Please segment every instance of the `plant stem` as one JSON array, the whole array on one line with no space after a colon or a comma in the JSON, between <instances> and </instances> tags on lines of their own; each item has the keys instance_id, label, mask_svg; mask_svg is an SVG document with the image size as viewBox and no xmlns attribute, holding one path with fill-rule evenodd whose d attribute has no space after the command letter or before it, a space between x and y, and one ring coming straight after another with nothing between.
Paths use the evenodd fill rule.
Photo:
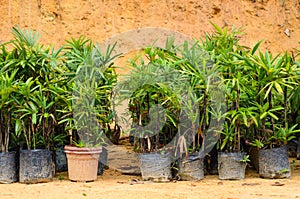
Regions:
<instances>
[{"instance_id":1,"label":"plant stem","mask_svg":"<svg viewBox=\"0 0 300 199\"><path fill-rule=\"evenodd\" d=\"M270 111L273 107L272 100L272 91L270 91L268 97L269 105L269 109ZM273 135L275 134L275 126L273 117L271 117L271 123L272 127Z\"/></svg>"},{"instance_id":2,"label":"plant stem","mask_svg":"<svg viewBox=\"0 0 300 199\"><path fill-rule=\"evenodd\" d=\"M286 128L287 122L287 112L288 108L287 101L287 86L285 86L284 89L284 130Z\"/></svg>"},{"instance_id":3,"label":"plant stem","mask_svg":"<svg viewBox=\"0 0 300 199\"><path fill-rule=\"evenodd\" d=\"M159 110L157 110L157 112L156 119L157 117L156 122L156 127L155 131L156 135L156 145L155 143L156 146L155 147L157 151L159 144L159 132L160 134L159 129L160 131L159 126ZM158 99L156 99L156 104L158 104Z\"/></svg>"},{"instance_id":4,"label":"plant stem","mask_svg":"<svg viewBox=\"0 0 300 199\"><path fill-rule=\"evenodd\" d=\"M0 140L1 148L1 152L4 152L5 149L4 144L5 140L4 142L3 138L4 140L4 136L5 132L4 134L3 130L5 128L4 123L4 108L1 108L1 123L2 125L0 127Z\"/></svg>"},{"instance_id":5,"label":"plant stem","mask_svg":"<svg viewBox=\"0 0 300 199\"><path fill-rule=\"evenodd\" d=\"M240 152L240 148L241 142L240 144L241 139L240 128L239 119L236 120L237 122L236 126L238 135L237 143L238 141L237 146L237 152ZM236 105L236 109L237 113L239 111L240 93L240 89L237 89L237 94Z\"/></svg>"},{"instance_id":6,"label":"plant stem","mask_svg":"<svg viewBox=\"0 0 300 199\"><path fill-rule=\"evenodd\" d=\"M10 108L8 108L7 115L7 122L5 130L4 143L4 151L7 152L8 152L9 142L10 125L11 117L11 113Z\"/></svg>"}]
</instances>

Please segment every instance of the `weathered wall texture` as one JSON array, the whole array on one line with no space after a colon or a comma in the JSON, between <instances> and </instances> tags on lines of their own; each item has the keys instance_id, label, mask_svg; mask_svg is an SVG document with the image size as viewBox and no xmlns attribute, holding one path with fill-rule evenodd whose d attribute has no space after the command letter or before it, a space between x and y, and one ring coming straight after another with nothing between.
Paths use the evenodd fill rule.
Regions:
<instances>
[{"instance_id":1,"label":"weathered wall texture","mask_svg":"<svg viewBox=\"0 0 300 199\"><path fill-rule=\"evenodd\" d=\"M175 30L192 37L198 38L203 36L204 32L209 32L213 29L209 23L209 19L222 27L227 26L243 26L244 34L240 41L246 45L253 46L259 39L264 39L263 47L275 52L290 50L293 48L300 48L298 42L300 42L300 0L213 0L152 0L0 0L0 40L3 42L11 38L11 27L16 24L24 28L37 30L43 35L42 41L46 43L62 44L65 40L84 34L95 41L100 42L118 33L137 28L148 27L160 27Z\"/></svg>"}]
</instances>

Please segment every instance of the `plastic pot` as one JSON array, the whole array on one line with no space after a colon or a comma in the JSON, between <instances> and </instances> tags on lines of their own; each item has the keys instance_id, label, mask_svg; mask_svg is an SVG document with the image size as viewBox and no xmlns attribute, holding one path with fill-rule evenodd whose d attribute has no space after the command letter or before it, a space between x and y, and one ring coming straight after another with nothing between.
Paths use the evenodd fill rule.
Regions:
<instances>
[{"instance_id":1,"label":"plastic pot","mask_svg":"<svg viewBox=\"0 0 300 199\"><path fill-rule=\"evenodd\" d=\"M224 180L237 180L244 179L245 175L246 163L242 161L244 158L244 153L219 153L218 156L218 167L219 179Z\"/></svg>"},{"instance_id":2,"label":"plastic pot","mask_svg":"<svg viewBox=\"0 0 300 199\"><path fill-rule=\"evenodd\" d=\"M189 155L189 157L185 157L180 160L179 165L179 175L181 180L194 181L200 180L204 178L204 158L192 158L196 156L197 155Z\"/></svg>"},{"instance_id":3,"label":"plastic pot","mask_svg":"<svg viewBox=\"0 0 300 199\"><path fill-rule=\"evenodd\" d=\"M283 147L274 148L270 149L260 149L258 153L259 163L259 173L260 177L265 178L289 178L291 175L290 163L289 163L287 146L283 146Z\"/></svg>"},{"instance_id":4,"label":"plastic pot","mask_svg":"<svg viewBox=\"0 0 300 199\"><path fill-rule=\"evenodd\" d=\"M17 155L16 151L12 151L10 152L1 152L0 155L0 183L6 184L16 182L17 180Z\"/></svg>"},{"instance_id":5,"label":"plastic pot","mask_svg":"<svg viewBox=\"0 0 300 199\"><path fill-rule=\"evenodd\" d=\"M54 166L52 158L52 151L51 151L44 149L37 149L35 150L21 150L20 153L20 157L19 162L20 160L19 181L22 183L31 183L48 182L52 180L54 171Z\"/></svg>"},{"instance_id":6,"label":"plastic pot","mask_svg":"<svg viewBox=\"0 0 300 199\"><path fill-rule=\"evenodd\" d=\"M171 153L167 152L163 154L159 153L143 153L138 155L138 156L140 163L140 167L143 181L144 180L150 180L156 182L168 182L172 176L171 173L171 159L170 154Z\"/></svg>"},{"instance_id":7,"label":"plastic pot","mask_svg":"<svg viewBox=\"0 0 300 199\"><path fill-rule=\"evenodd\" d=\"M104 147L102 147L102 150L99 156L98 167L97 175L98 173L98 175L102 175L106 166L108 165L108 153L106 148Z\"/></svg>"},{"instance_id":8,"label":"plastic pot","mask_svg":"<svg viewBox=\"0 0 300 199\"><path fill-rule=\"evenodd\" d=\"M59 172L67 171L68 167L67 166L67 158L65 153L64 152L64 146L62 145L58 145L56 146L55 155L55 169L58 173Z\"/></svg>"},{"instance_id":9,"label":"plastic pot","mask_svg":"<svg viewBox=\"0 0 300 199\"><path fill-rule=\"evenodd\" d=\"M252 147L250 148L248 153L249 153L250 159L252 166L257 170L255 171L259 171L259 163L258 154L259 148L257 147Z\"/></svg>"}]
</instances>

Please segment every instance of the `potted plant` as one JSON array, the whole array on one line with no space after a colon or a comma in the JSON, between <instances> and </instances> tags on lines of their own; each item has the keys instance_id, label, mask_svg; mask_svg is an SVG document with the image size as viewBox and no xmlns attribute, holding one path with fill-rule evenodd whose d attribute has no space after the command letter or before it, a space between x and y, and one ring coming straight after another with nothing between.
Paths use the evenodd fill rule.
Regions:
<instances>
[{"instance_id":1,"label":"potted plant","mask_svg":"<svg viewBox=\"0 0 300 199\"><path fill-rule=\"evenodd\" d=\"M214 97L213 90L217 91L219 89L216 89L218 72L212 63L207 52L205 52L201 45L196 41L189 49L187 41L183 45L182 56L181 60L185 60L180 65L180 70L183 75L187 76L187 81L191 89L187 89L186 95L180 99L182 110L188 119L187 125L181 125L180 127L184 133L179 137L177 145L178 149L180 149L179 168L179 175L181 180L201 180L204 176L205 167L204 163L204 159L208 153L212 150L218 138L217 134L215 135L217 127L214 122L216 118L211 113L213 110L217 112L216 108L216 104L212 103ZM211 127L210 124L214 124Z\"/></svg>"},{"instance_id":2,"label":"potted plant","mask_svg":"<svg viewBox=\"0 0 300 199\"><path fill-rule=\"evenodd\" d=\"M68 117L62 119L60 123L67 123L66 127L71 134L75 131L79 138L76 140L75 136L71 137L71 145L65 145L65 151L68 161L68 169L69 179L73 181L91 181L96 180L97 176L99 156L102 150L102 145L108 142L105 138L105 133L109 128L108 126L111 121L113 114L111 110L110 95L115 81L110 78L105 78L111 74L113 66L111 62L116 56L111 57L114 46L107 48L106 55L103 55L99 45L95 45L88 39L81 37L77 40L68 41L65 54L67 61L66 65L70 73L73 74L73 79L69 84L72 91L72 99L66 100L68 109L64 112L68 114Z\"/></svg>"},{"instance_id":3,"label":"potted plant","mask_svg":"<svg viewBox=\"0 0 300 199\"><path fill-rule=\"evenodd\" d=\"M218 167L219 179L244 179L245 175L246 164L249 159L245 152L246 148L242 148L242 141L245 133L250 126L251 126L256 115L256 113L253 108L248 104L246 94L246 88L243 84L247 75L241 75L241 72L235 67L236 72L234 76L225 80L228 93L226 93L227 98L226 105L228 107L230 107L225 114L225 120L223 130L221 131L220 144L220 148L221 152L219 152L218 157ZM233 86L233 81L235 81Z\"/></svg>"},{"instance_id":4,"label":"potted plant","mask_svg":"<svg viewBox=\"0 0 300 199\"><path fill-rule=\"evenodd\" d=\"M163 48L148 47L144 50L147 61L137 58L131 62L132 68L131 73L125 76L118 86L117 92L120 98L118 101L129 100L128 112L131 117L133 125L132 124L131 134L134 138L134 147L138 155L143 180L149 180L161 182L165 182L170 180L172 176L171 171L171 163L176 144L175 143L178 137L177 134L180 128L179 120L180 112L179 96L181 91L179 85L174 82L175 78L179 82L185 83L184 76L176 70L176 65L172 60L168 60L164 55L168 55Z\"/></svg>"},{"instance_id":5,"label":"potted plant","mask_svg":"<svg viewBox=\"0 0 300 199\"><path fill-rule=\"evenodd\" d=\"M180 129L183 133L179 135L176 146L176 150L175 153L178 158L178 176L180 180L200 180L204 178L204 166L205 146L204 148L205 142L205 136L202 130L199 120L200 111L199 110L199 105L195 104L191 105L194 107L190 107L191 104L186 104L185 108L184 113L189 119L185 120L190 122L181 122L185 124L180 125ZM188 95L196 100L197 96L193 93L188 92L187 96Z\"/></svg>"},{"instance_id":6,"label":"potted plant","mask_svg":"<svg viewBox=\"0 0 300 199\"><path fill-rule=\"evenodd\" d=\"M15 77L17 70L11 71L5 71L3 65L1 65L0 82L0 88L1 92L0 99L0 183L11 183L17 181L17 151L11 151L9 148L11 144L10 139L10 135L12 132L12 127L14 123L13 115L16 107L14 102L13 97L17 89L17 83ZM4 45L1 54L1 59L6 57L5 52ZM6 63L3 59L1 63Z\"/></svg>"},{"instance_id":7,"label":"potted plant","mask_svg":"<svg viewBox=\"0 0 300 199\"><path fill-rule=\"evenodd\" d=\"M285 178L290 177L290 166L288 158L288 154L286 145L289 140L293 139L295 134L299 132L296 124L289 120L290 106L290 100L298 86L299 69L288 54L274 56L268 51L264 54L260 52L256 56L253 51L248 57L243 58L246 64L252 71L252 77L255 81L255 85L253 93L255 93L254 104L257 111L257 124L255 129L253 129L252 145L259 148L258 155L259 173L262 178ZM259 44L257 44L256 50Z\"/></svg>"},{"instance_id":8,"label":"potted plant","mask_svg":"<svg viewBox=\"0 0 300 199\"><path fill-rule=\"evenodd\" d=\"M295 89L292 96L291 95L290 102L290 107L291 113L289 114L289 118L290 122L294 123L298 123L299 125L300 117L299 112L299 108L300 104L298 103L299 101L300 93L300 89L299 85L300 84L296 85ZM300 52L300 50L298 49L294 49L295 51L295 55L293 56L294 62L299 68L300 62L299 58ZM299 136L300 135L296 136L296 142L298 143L296 155L298 160L299 158L300 160L300 141Z\"/></svg>"},{"instance_id":9,"label":"potted plant","mask_svg":"<svg viewBox=\"0 0 300 199\"><path fill-rule=\"evenodd\" d=\"M245 154L246 149L242 147L242 141L246 131L255 121L256 112L253 107L249 106L247 99L245 83L246 74L241 76L241 72L235 67L236 72L234 75L225 80L226 84L225 84L227 92L226 95L226 107L230 107L224 115L225 117L224 126L220 136L220 151L218 155L218 167L219 179L244 179L245 175L246 164L249 160L249 156ZM233 86L233 81L235 81Z\"/></svg>"},{"instance_id":10,"label":"potted plant","mask_svg":"<svg viewBox=\"0 0 300 199\"><path fill-rule=\"evenodd\" d=\"M233 28L229 31L227 27L223 29L215 24L211 23L215 30L211 35L205 34L205 40L202 40L202 44L204 48L215 62L215 66L218 70L223 82L223 86L225 106L225 113L216 117L223 118L224 122L223 129L219 131L220 135L218 161L218 167L219 179L243 179L245 175L246 162L245 164L246 156L242 148L241 149L243 133L251 120L253 112L248 104L247 95L247 79L248 75L242 64L235 58L234 54L238 54L242 56L243 54L247 53L247 48L239 44L239 35L242 33L239 28Z\"/></svg>"},{"instance_id":11,"label":"potted plant","mask_svg":"<svg viewBox=\"0 0 300 199\"><path fill-rule=\"evenodd\" d=\"M51 149L56 136L55 129L57 124L55 110L55 92L51 91L55 82L54 76L58 53L49 46L44 47L38 43L39 35L32 31L22 31L17 25L13 30L14 39L10 42L12 46L10 61L6 63L5 67L17 70L16 79L18 79L18 88L14 100L16 104L16 114L15 129L17 137L25 140L26 145L21 145L20 156L20 166L19 177L20 182L31 183L42 182L52 180L54 172L54 167L52 159L52 153Z\"/></svg>"}]
</instances>

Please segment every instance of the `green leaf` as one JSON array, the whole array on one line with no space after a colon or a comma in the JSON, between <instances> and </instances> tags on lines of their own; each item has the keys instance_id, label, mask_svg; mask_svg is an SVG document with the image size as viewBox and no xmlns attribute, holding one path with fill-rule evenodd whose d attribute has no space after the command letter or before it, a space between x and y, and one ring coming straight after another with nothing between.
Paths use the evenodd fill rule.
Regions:
<instances>
[{"instance_id":1,"label":"green leaf","mask_svg":"<svg viewBox=\"0 0 300 199\"><path fill-rule=\"evenodd\" d=\"M37 116L34 112L34 114L32 114L32 123L35 124L37 123Z\"/></svg>"},{"instance_id":2,"label":"green leaf","mask_svg":"<svg viewBox=\"0 0 300 199\"><path fill-rule=\"evenodd\" d=\"M210 21L208 22L216 29L214 30L218 30L217 31L221 36L223 33L222 28L220 27L214 23Z\"/></svg>"},{"instance_id":3,"label":"green leaf","mask_svg":"<svg viewBox=\"0 0 300 199\"><path fill-rule=\"evenodd\" d=\"M278 120L278 117L274 114L272 112L268 112L269 115L276 120Z\"/></svg>"},{"instance_id":4,"label":"green leaf","mask_svg":"<svg viewBox=\"0 0 300 199\"><path fill-rule=\"evenodd\" d=\"M283 91L279 83L278 82L274 82L276 90L277 90L279 94L283 94Z\"/></svg>"},{"instance_id":5,"label":"green leaf","mask_svg":"<svg viewBox=\"0 0 300 199\"><path fill-rule=\"evenodd\" d=\"M266 99L271 91L273 85L273 81L272 83L269 83L265 88L268 86L269 86L267 91L264 97L264 99ZM270 86L270 84L271 84L271 85Z\"/></svg>"},{"instance_id":6,"label":"green leaf","mask_svg":"<svg viewBox=\"0 0 300 199\"><path fill-rule=\"evenodd\" d=\"M18 138L21 134L22 130L22 124L20 119L16 119L15 128L15 134Z\"/></svg>"},{"instance_id":7,"label":"green leaf","mask_svg":"<svg viewBox=\"0 0 300 199\"><path fill-rule=\"evenodd\" d=\"M259 46L262 42L264 40L261 40L257 43L256 43L251 52L252 55L254 55Z\"/></svg>"},{"instance_id":8,"label":"green leaf","mask_svg":"<svg viewBox=\"0 0 300 199\"><path fill-rule=\"evenodd\" d=\"M263 112L265 113L261 114L260 119L262 119L266 117L268 113L269 112Z\"/></svg>"},{"instance_id":9,"label":"green leaf","mask_svg":"<svg viewBox=\"0 0 300 199\"><path fill-rule=\"evenodd\" d=\"M30 107L33 111L37 111L37 108L33 102L29 101L28 103Z\"/></svg>"},{"instance_id":10,"label":"green leaf","mask_svg":"<svg viewBox=\"0 0 300 199\"><path fill-rule=\"evenodd\" d=\"M296 138L296 136L292 136L288 137L287 141L290 141Z\"/></svg>"}]
</instances>

